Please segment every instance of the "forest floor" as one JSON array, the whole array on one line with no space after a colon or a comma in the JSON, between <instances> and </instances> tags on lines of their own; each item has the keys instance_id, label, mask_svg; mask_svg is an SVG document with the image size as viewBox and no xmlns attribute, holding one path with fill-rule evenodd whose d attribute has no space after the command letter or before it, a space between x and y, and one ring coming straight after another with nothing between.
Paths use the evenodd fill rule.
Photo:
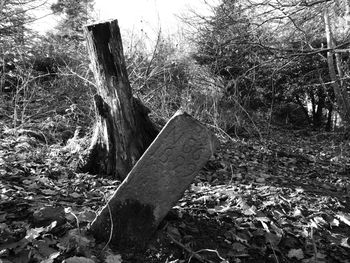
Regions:
<instances>
[{"instance_id":1,"label":"forest floor","mask_svg":"<svg viewBox=\"0 0 350 263\"><path fill-rule=\"evenodd\" d=\"M233 139L221 138L221 144L215 155L201 171L183 197L169 213L145 251L134 250L118 252L97 244L85 231L95 212L116 189L121 182L114 180L75 172L78 162L84 157L81 153L88 140L69 134L60 136L72 139L50 142L44 128L39 125L48 125L48 121L39 121L29 129L11 129L5 119L0 119L0 262L12 263L57 262L140 262L294 262L350 262L350 142L342 139L341 134L285 130L273 127L269 136L265 134L263 138Z\"/></svg>"}]
</instances>

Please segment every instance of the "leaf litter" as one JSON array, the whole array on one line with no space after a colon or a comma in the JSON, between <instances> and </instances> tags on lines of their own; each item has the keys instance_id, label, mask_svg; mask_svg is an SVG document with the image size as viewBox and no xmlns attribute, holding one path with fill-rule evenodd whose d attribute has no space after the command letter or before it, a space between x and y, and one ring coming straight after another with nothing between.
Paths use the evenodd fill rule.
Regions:
<instances>
[{"instance_id":1,"label":"leaf litter","mask_svg":"<svg viewBox=\"0 0 350 263\"><path fill-rule=\"evenodd\" d=\"M340 140L340 135L331 133L303 137L291 131L274 130L271 139L258 139L222 141L220 149L202 170L184 196L168 214L146 250L142 252L133 247L128 251L113 251L101 244L95 244L94 239L85 230L95 216L95 212L116 189L121 182L109 179L76 172L77 165L84 158L82 149L86 148L86 138L73 137L66 145L45 143L40 137L19 130L7 130L4 125L0 138L0 262L8 262L166 262L350 262L350 216L349 212L350 168L349 142Z\"/></svg>"}]
</instances>

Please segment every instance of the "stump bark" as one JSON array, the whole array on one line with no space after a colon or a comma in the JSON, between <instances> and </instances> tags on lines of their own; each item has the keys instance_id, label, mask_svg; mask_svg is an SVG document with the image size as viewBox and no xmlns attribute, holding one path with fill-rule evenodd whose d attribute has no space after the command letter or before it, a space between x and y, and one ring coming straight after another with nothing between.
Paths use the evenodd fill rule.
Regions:
<instances>
[{"instance_id":1,"label":"stump bark","mask_svg":"<svg viewBox=\"0 0 350 263\"><path fill-rule=\"evenodd\" d=\"M111 175L117 179L123 180L136 162L158 134L158 130L148 117L149 110L137 99L133 97L126 68L120 31L117 20L88 25L84 28L87 41L88 52L90 57L93 72L97 86L97 93L94 97L96 109L98 114L96 122L89 155L85 164L82 168L83 172L88 172L94 174Z\"/></svg>"}]
</instances>

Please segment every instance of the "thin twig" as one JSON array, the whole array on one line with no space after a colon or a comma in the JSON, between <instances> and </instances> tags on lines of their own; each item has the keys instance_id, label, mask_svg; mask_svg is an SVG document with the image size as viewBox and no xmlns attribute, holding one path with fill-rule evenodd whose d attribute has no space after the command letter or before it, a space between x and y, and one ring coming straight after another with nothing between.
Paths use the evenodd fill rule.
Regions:
<instances>
[{"instance_id":1,"label":"thin twig","mask_svg":"<svg viewBox=\"0 0 350 263\"><path fill-rule=\"evenodd\" d=\"M104 198L107 203L107 205L109 212L111 225L110 229L110 233L109 238L107 242L103 248L102 251L103 251L107 248L110 243L112 239L114 226L113 223L113 219L112 214L109 203L107 200L106 196L104 194Z\"/></svg>"},{"instance_id":2,"label":"thin twig","mask_svg":"<svg viewBox=\"0 0 350 263\"><path fill-rule=\"evenodd\" d=\"M226 136L232 141L234 142L237 141L226 132L221 128L216 125L208 124L207 122L207 126L208 125L218 130L218 131L222 133Z\"/></svg>"},{"instance_id":3,"label":"thin twig","mask_svg":"<svg viewBox=\"0 0 350 263\"><path fill-rule=\"evenodd\" d=\"M311 227L311 231L310 229L311 233L311 237L314 251L314 262L317 263L317 257L318 251L317 253L317 248L314 236L314 229L312 225Z\"/></svg>"},{"instance_id":4,"label":"thin twig","mask_svg":"<svg viewBox=\"0 0 350 263\"><path fill-rule=\"evenodd\" d=\"M271 248L272 251L275 259L276 263L279 263L278 257L277 256L275 250L271 241L269 241Z\"/></svg>"},{"instance_id":5,"label":"thin twig","mask_svg":"<svg viewBox=\"0 0 350 263\"><path fill-rule=\"evenodd\" d=\"M188 262L190 262L191 258L194 257L201 262L211 262L207 260L206 260L196 253L194 252L186 246L180 242L178 241L173 237L169 234L166 235L175 243L175 244L179 246L185 250L190 254L191 254L191 257L190 257Z\"/></svg>"},{"instance_id":6,"label":"thin twig","mask_svg":"<svg viewBox=\"0 0 350 263\"><path fill-rule=\"evenodd\" d=\"M203 249L199 250L193 253L199 254L197 253L204 252L211 252L216 254L221 261L223 263L229 263L227 260L220 256L219 252L217 250L209 249Z\"/></svg>"},{"instance_id":7,"label":"thin twig","mask_svg":"<svg viewBox=\"0 0 350 263\"><path fill-rule=\"evenodd\" d=\"M80 225L78 217L74 214L71 208L68 208L66 212L67 213L71 214L76 220L77 224L78 231L81 236L81 232Z\"/></svg>"}]
</instances>

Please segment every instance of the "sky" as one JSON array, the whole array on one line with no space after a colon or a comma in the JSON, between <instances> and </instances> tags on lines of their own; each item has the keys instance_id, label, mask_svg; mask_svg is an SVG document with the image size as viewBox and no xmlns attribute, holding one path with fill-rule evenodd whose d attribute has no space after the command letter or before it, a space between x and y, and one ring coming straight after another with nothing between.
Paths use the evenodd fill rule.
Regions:
<instances>
[{"instance_id":1,"label":"sky","mask_svg":"<svg viewBox=\"0 0 350 263\"><path fill-rule=\"evenodd\" d=\"M187 8L204 8L204 0L127 0L129 1L121 0L97 0L95 6L96 10L102 19L109 18L117 18L119 22L120 27L130 29L134 27L147 26L156 28L160 26L165 29L175 30L180 22L175 15L180 15L185 12Z\"/></svg>"},{"instance_id":2,"label":"sky","mask_svg":"<svg viewBox=\"0 0 350 263\"><path fill-rule=\"evenodd\" d=\"M163 32L172 33L178 30L181 25L180 21L176 16L186 13L190 9L196 10L198 12L203 13L208 13L205 3L205 0L95 0L94 16L96 16L102 20L116 18L122 31L139 30L153 31L157 32L161 28ZM38 32L44 32L52 28L58 19L58 17L50 16L40 20L33 26Z\"/></svg>"},{"instance_id":3,"label":"sky","mask_svg":"<svg viewBox=\"0 0 350 263\"><path fill-rule=\"evenodd\" d=\"M152 50L157 41L157 37L160 30L163 36L172 36L172 39L178 44L185 45L181 32L184 25L179 17L179 16L187 14L192 10L202 13L208 13L205 0L121 0L96 0L95 5L95 10L100 19L109 19L114 18L118 19L118 23L124 40L135 41L135 37L139 36L143 34L142 38L146 48Z\"/></svg>"}]
</instances>

